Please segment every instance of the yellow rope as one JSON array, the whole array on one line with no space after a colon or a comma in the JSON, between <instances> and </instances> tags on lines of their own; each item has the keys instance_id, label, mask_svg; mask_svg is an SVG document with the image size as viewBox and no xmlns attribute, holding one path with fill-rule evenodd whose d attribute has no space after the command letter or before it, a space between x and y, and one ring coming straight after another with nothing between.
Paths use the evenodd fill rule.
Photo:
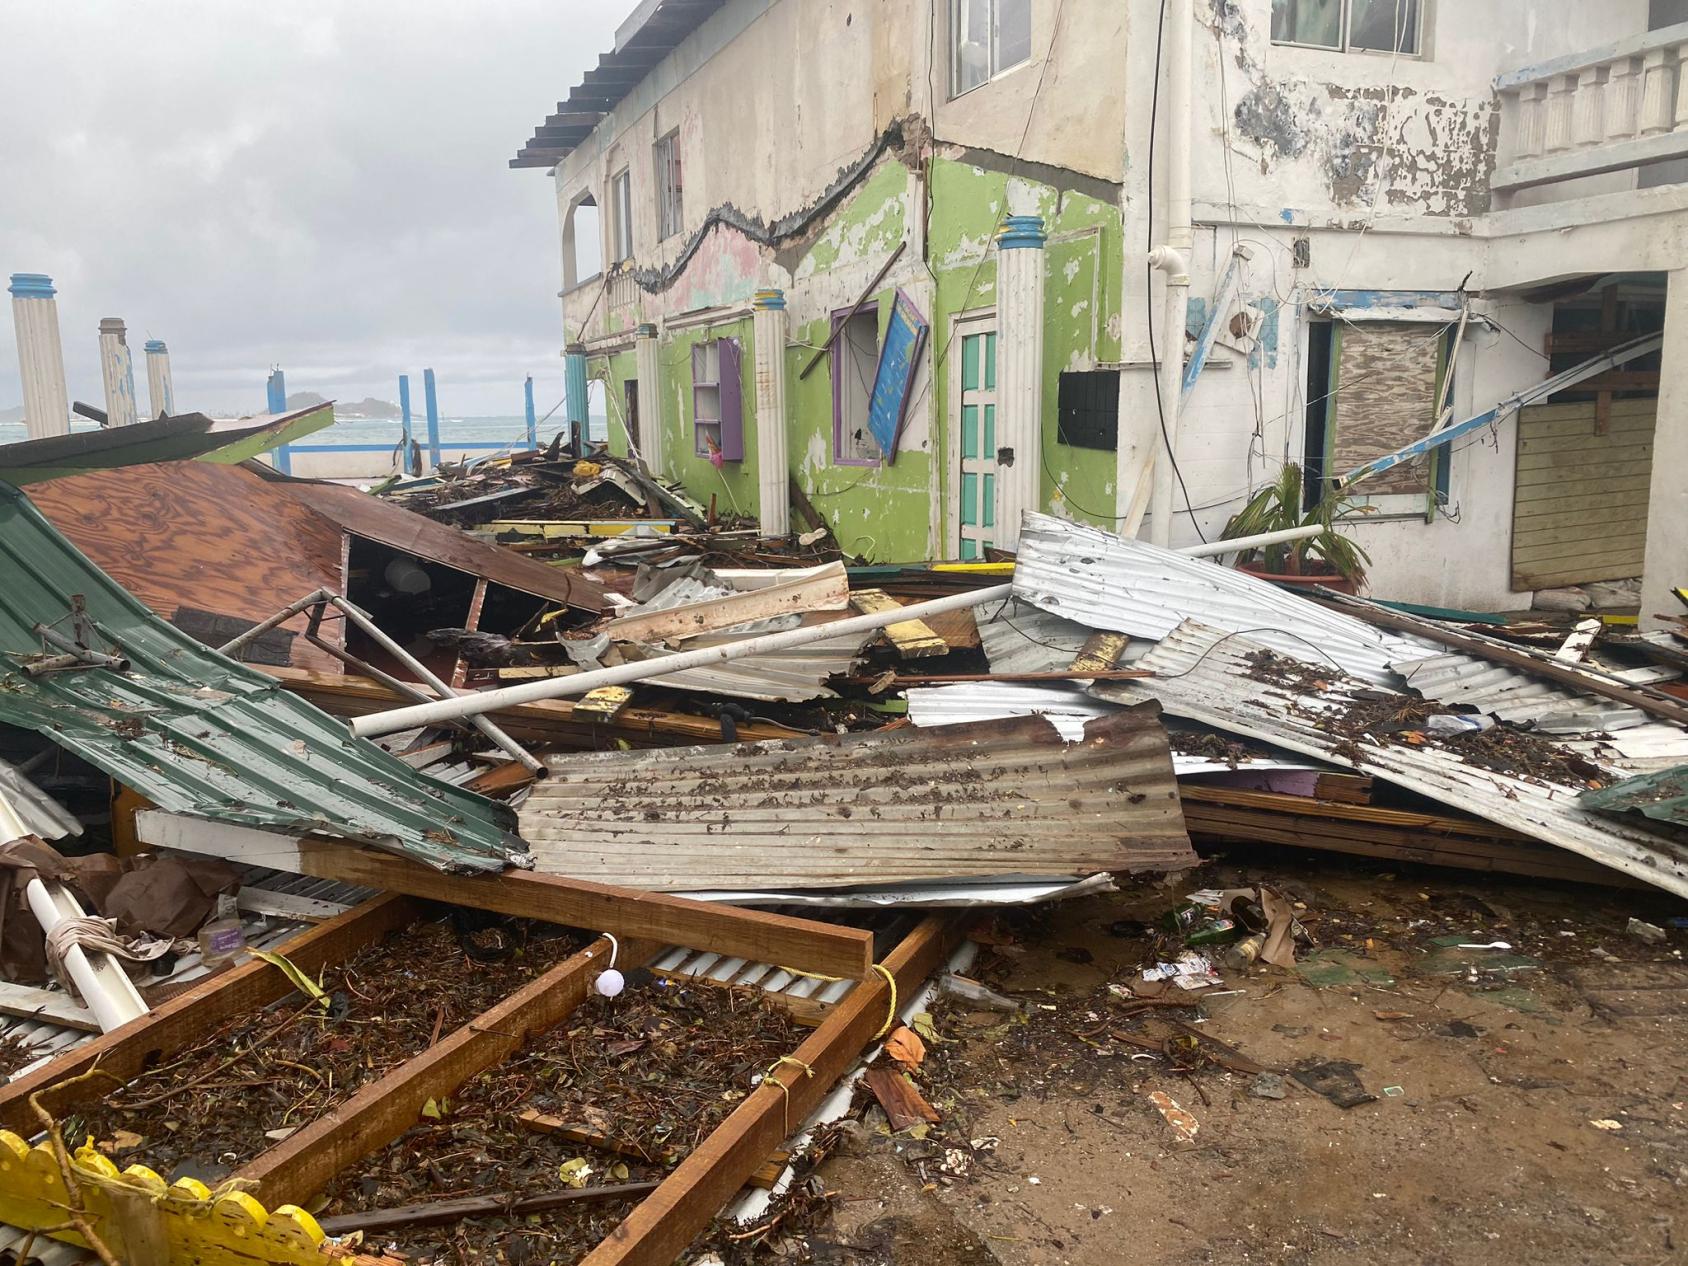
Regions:
<instances>
[{"instance_id":1,"label":"yellow rope","mask_svg":"<svg viewBox=\"0 0 1688 1266\"><path fill-rule=\"evenodd\" d=\"M807 1063L791 1055L784 1055L777 1058L764 1075L765 1079L779 1088L784 1096L784 1133L788 1137L791 1131L789 1120L790 1087L779 1079L776 1074L782 1064L790 1063L800 1068L806 1077L812 1078L815 1074L813 1067Z\"/></svg>"},{"instance_id":2,"label":"yellow rope","mask_svg":"<svg viewBox=\"0 0 1688 1266\"><path fill-rule=\"evenodd\" d=\"M888 984L890 992L888 1013L885 1022L871 1039L876 1041L888 1034L897 1020L898 1008L898 995L897 984L894 974L886 967L880 964L873 964L873 970L882 976Z\"/></svg>"},{"instance_id":3,"label":"yellow rope","mask_svg":"<svg viewBox=\"0 0 1688 1266\"><path fill-rule=\"evenodd\" d=\"M825 982L835 983L847 978L806 971L791 967L776 964L777 969L794 976L818 980Z\"/></svg>"}]
</instances>

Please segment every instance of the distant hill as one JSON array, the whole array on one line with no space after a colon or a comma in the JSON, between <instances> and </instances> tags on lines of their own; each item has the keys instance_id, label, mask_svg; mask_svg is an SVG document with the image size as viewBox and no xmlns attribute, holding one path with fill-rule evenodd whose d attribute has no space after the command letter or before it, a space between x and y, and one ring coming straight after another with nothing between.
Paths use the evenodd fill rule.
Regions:
<instances>
[{"instance_id":1,"label":"distant hill","mask_svg":"<svg viewBox=\"0 0 1688 1266\"><path fill-rule=\"evenodd\" d=\"M12 424L24 421L25 415L24 409L21 405L10 409L0 410L0 424Z\"/></svg>"},{"instance_id":2,"label":"distant hill","mask_svg":"<svg viewBox=\"0 0 1688 1266\"><path fill-rule=\"evenodd\" d=\"M336 415L342 417L355 417L384 420L396 420L402 417L398 404L370 397L356 402L341 401L336 404ZM308 408L327 403L326 398L313 392L301 391L288 394L286 402L289 410Z\"/></svg>"}]
</instances>

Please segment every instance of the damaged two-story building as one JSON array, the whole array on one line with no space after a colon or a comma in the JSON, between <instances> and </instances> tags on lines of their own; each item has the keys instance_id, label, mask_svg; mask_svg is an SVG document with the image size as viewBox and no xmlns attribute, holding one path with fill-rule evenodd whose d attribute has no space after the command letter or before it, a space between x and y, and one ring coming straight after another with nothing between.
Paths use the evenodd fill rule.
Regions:
<instances>
[{"instance_id":1,"label":"damaged two-story building","mask_svg":"<svg viewBox=\"0 0 1688 1266\"><path fill-rule=\"evenodd\" d=\"M1371 588L1387 597L1474 608L1522 608L1537 589L1644 575L1643 616L1675 605L1669 588L1688 579L1688 496L1670 472L1685 469L1688 338L1688 10L1645 0L1013 0L647 0L511 164L553 172L561 221L564 345L572 380L604 383L613 448L776 533L823 518L847 553L872 560L975 559L1015 543L1021 510L1036 509L1180 545L1215 536L1244 501L1292 461L1308 471L1308 498L1345 496L1345 530L1371 555ZM1570 389L1547 396L1543 381L1595 358Z\"/></svg>"}]
</instances>

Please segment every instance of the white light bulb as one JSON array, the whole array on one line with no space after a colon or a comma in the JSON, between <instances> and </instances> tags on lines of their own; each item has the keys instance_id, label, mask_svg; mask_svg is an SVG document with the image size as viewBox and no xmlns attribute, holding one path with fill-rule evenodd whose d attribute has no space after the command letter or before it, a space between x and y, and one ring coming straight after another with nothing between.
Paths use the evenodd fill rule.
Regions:
<instances>
[{"instance_id":1,"label":"white light bulb","mask_svg":"<svg viewBox=\"0 0 1688 1266\"><path fill-rule=\"evenodd\" d=\"M607 998L612 998L621 994L625 987L625 979L622 973L612 968L601 973L596 979L595 988L600 995Z\"/></svg>"}]
</instances>

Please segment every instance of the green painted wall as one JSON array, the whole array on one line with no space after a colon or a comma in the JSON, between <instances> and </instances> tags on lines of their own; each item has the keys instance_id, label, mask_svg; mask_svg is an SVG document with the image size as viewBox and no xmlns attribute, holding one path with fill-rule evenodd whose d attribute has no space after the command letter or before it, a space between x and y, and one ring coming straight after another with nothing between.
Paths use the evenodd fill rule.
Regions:
<instances>
[{"instance_id":1,"label":"green painted wall","mask_svg":"<svg viewBox=\"0 0 1688 1266\"><path fill-rule=\"evenodd\" d=\"M1121 343L1118 311L1122 245L1117 205L1077 193L943 158L932 160L924 189L914 172L887 160L833 212L824 229L797 260L782 258L793 274L787 305L813 312L830 271L846 263L859 275L863 260L882 260L910 235L909 210L929 198L928 267L917 269L914 298L932 327L905 432L925 430L917 419L930 417L930 446L901 448L891 466L867 467L835 464L832 428L832 356L825 357L804 381L798 375L831 331L827 311L789 328L786 352L788 453L794 479L829 522L845 551L875 561L919 561L948 551L950 377L954 318L995 305L996 255L991 235L1005 212L1012 178L1014 209L1042 214L1047 230L1042 505L1057 513L1107 526L1113 524L1115 452L1069 447L1056 439L1059 373L1119 360ZM667 471L701 501L717 494L719 509L754 516L757 511L756 432L752 322L746 317L715 326L671 332L663 340L661 416ZM692 344L709 337L734 337L740 341L746 459L717 470L694 450L690 358ZM610 429L612 450L625 454L627 445L619 407L622 380L636 376L630 351L592 360L592 372L611 386ZM897 292L888 285L872 298L882 336ZM653 405L641 401L642 426L651 425ZM827 300L829 308L845 308L855 295ZM908 255L896 272L907 277ZM943 525L934 539L933 517Z\"/></svg>"},{"instance_id":2,"label":"green painted wall","mask_svg":"<svg viewBox=\"0 0 1688 1266\"><path fill-rule=\"evenodd\" d=\"M629 456L629 447L625 413L625 382L637 379L636 355L630 350L605 357L596 358L589 362L589 376L601 382L604 388L604 405L608 421L608 440L610 451L619 457Z\"/></svg>"}]
</instances>

